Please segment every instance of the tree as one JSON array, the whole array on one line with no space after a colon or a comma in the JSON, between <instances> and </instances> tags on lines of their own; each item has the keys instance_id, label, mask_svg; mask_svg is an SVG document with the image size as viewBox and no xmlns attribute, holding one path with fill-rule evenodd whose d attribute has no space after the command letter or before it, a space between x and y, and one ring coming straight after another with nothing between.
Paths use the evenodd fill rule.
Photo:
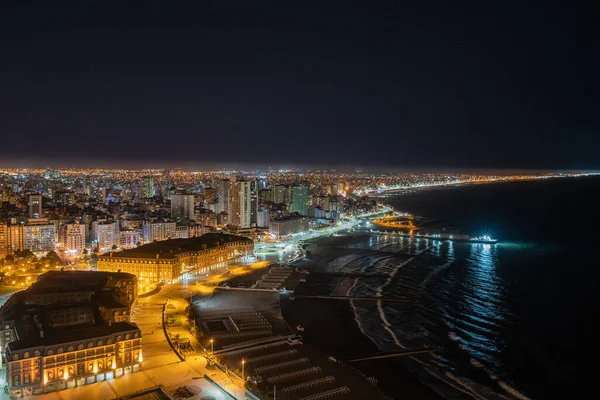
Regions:
<instances>
[{"instance_id":1,"label":"tree","mask_svg":"<svg viewBox=\"0 0 600 400\"><path fill-rule=\"evenodd\" d=\"M113 250L117 250L118 246L115 244L114 243L111 249Z\"/></svg>"}]
</instances>

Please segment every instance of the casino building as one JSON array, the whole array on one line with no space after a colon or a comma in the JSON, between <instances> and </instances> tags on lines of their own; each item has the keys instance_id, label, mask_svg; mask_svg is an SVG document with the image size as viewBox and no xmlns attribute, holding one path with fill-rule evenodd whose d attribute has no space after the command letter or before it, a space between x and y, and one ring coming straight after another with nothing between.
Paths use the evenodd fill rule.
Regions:
<instances>
[{"instance_id":1,"label":"casino building","mask_svg":"<svg viewBox=\"0 0 600 400\"><path fill-rule=\"evenodd\" d=\"M184 239L174 239L156 242L115 253L108 253L99 257L97 266L99 271L123 272L135 275L138 279L148 282L172 282L178 280L183 273L200 273L225 266L229 260L253 254L253 240L242 236L217 233L208 233L199 237Z\"/></svg>"},{"instance_id":2,"label":"casino building","mask_svg":"<svg viewBox=\"0 0 600 400\"><path fill-rule=\"evenodd\" d=\"M51 271L39 276L37 281L25 290L15 293L0 309L0 343L2 347L2 365L10 396L14 398L80 386L118 377L139 370L142 363L142 341L140 328L129 322L129 315L137 296L137 278L131 274L81 271Z\"/></svg>"}]
</instances>

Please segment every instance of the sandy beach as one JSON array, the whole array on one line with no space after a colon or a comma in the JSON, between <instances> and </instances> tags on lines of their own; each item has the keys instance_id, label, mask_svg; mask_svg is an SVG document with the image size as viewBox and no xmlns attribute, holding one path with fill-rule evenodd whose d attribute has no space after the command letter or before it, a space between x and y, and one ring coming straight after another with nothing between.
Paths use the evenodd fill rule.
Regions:
<instances>
[{"instance_id":1,"label":"sandy beach","mask_svg":"<svg viewBox=\"0 0 600 400\"><path fill-rule=\"evenodd\" d=\"M281 305L284 317L290 326L294 328L300 324L306 329L301 333L306 344L310 345L329 355L343 361L359 356L379 353L379 350L374 343L359 330L349 301L297 298L293 300L282 297ZM437 393L420 382L418 376L411 372L397 359L381 359L350 364L368 377L374 377L380 389L388 396L395 399L403 398L432 400L441 398ZM324 273L324 266L341 255L348 253L348 249L339 248L335 245L343 240L347 244L351 237L329 237L312 240L305 245L311 258L294 263L296 267L306 269L311 272L305 284L299 285L296 294L325 295L338 284L339 277Z\"/></svg>"}]
</instances>

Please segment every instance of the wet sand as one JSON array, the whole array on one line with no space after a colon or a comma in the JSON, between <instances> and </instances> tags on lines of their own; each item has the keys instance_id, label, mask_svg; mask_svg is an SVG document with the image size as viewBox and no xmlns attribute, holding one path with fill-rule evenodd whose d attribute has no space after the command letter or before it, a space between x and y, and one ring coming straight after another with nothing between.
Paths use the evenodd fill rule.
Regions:
<instances>
[{"instance_id":1,"label":"wet sand","mask_svg":"<svg viewBox=\"0 0 600 400\"><path fill-rule=\"evenodd\" d=\"M305 330L301 332L305 343L318 349L322 352L343 361L359 356L379 353L377 346L358 329L349 301L298 298L294 300L282 296L281 305L284 318L294 330L299 323ZM395 399L401 398L435 400L443 399L437 393L420 382L418 376L411 372L397 359L382 359L348 364L360 371L368 377L374 377L377 381L377 386L388 396ZM325 274L324 267L339 256L347 254L349 250L335 246L343 242L347 244L353 238L347 237L330 237L312 240L305 245L311 259L299 261L294 266L311 271L306 284L301 284L295 293L301 294L323 294L337 285L337 277Z\"/></svg>"}]
</instances>

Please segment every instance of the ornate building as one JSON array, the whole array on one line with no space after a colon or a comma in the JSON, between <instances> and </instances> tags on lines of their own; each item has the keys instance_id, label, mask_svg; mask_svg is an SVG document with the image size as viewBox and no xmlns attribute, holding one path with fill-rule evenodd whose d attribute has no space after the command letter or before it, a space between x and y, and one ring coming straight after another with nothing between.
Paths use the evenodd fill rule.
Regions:
<instances>
[{"instance_id":1,"label":"ornate building","mask_svg":"<svg viewBox=\"0 0 600 400\"><path fill-rule=\"evenodd\" d=\"M11 397L18 397L64 389L114 378L129 372L137 371L141 367L142 357L141 333L137 326L129 322L130 311L137 297L137 278L131 274L102 272L72 271L66 272L52 271L41 275L35 283L25 290L13 294L0 309L0 342L6 379Z\"/></svg>"},{"instance_id":2,"label":"ornate building","mask_svg":"<svg viewBox=\"0 0 600 400\"><path fill-rule=\"evenodd\" d=\"M224 266L228 260L253 254L253 241L246 237L216 233L209 233L199 237L187 239L177 239L157 242L117 253L111 253L100 256L98 262L98 271L124 272L135 275L141 280L152 282L174 282L184 273L199 273Z\"/></svg>"}]
</instances>

